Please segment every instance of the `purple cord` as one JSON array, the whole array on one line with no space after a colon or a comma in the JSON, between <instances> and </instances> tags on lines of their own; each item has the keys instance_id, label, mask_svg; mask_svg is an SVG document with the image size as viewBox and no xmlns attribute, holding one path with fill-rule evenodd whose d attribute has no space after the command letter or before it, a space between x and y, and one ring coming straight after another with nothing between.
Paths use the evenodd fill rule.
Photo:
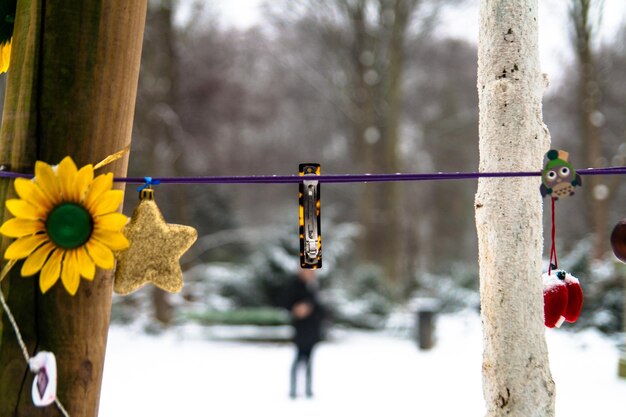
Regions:
<instances>
[{"instance_id":1,"label":"purple cord","mask_svg":"<svg viewBox=\"0 0 626 417\"><path fill-rule=\"evenodd\" d=\"M525 172L455 172L421 173L373 174L355 174L323 175L315 176L315 180L326 183L385 182L400 181L460 180L467 179L490 178L524 177L541 176L541 171ZM159 182L163 184L264 184L299 183L303 181L303 177L296 175L259 175L257 176L211 176L189 177L174 177L152 178L153 182ZM626 166L599 168L591 168L576 170L577 173L583 176L588 175L626 175ZM130 177L126 178L115 178L114 181L135 184L146 184L146 177ZM0 171L0 177L11 178L32 178L33 174L24 174L6 171Z\"/></svg>"}]
</instances>

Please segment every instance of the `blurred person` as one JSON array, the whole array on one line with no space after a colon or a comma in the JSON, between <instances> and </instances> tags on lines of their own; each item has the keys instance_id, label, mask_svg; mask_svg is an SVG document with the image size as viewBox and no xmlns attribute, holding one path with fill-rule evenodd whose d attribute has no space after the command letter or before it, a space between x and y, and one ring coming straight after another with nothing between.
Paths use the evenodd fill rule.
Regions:
<instances>
[{"instance_id":1,"label":"blurred person","mask_svg":"<svg viewBox=\"0 0 626 417\"><path fill-rule=\"evenodd\" d=\"M321 328L324 311L318 299L318 284L314 270L308 269L301 269L297 278L293 280L289 288L286 306L290 312L294 331L293 342L296 348L296 352L290 374L290 397L295 398L297 394L297 376L300 365L304 365L306 379L305 394L309 398L313 396L312 387L312 355L314 347L321 339Z\"/></svg>"}]
</instances>

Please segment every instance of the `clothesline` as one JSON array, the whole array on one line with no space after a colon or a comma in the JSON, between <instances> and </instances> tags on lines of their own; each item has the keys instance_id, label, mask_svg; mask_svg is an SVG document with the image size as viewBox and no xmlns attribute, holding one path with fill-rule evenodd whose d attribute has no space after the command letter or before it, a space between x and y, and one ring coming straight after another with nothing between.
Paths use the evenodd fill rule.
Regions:
<instances>
[{"instance_id":1,"label":"clothesline","mask_svg":"<svg viewBox=\"0 0 626 417\"><path fill-rule=\"evenodd\" d=\"M316 175L315 180L325 183L340 183L412 181L461 180L468 179L526 177L541 176L542 171L521 171L519 172L444 172L420 173L372 174L348 174ZM251 176L205 176L183 177L152 177L153 183L170 184L264 184L299 183L303 181L303 177L296 175L253 175ZM626 175L626 166L618 166L616 167L576 169L576 172L582 176L591 175ZM113 181L134 184L146 184L146 177L118 177ZM7 171L0 171L0 178L32 178L34 174L26 174Z\"/></svg>"}]
</instances>

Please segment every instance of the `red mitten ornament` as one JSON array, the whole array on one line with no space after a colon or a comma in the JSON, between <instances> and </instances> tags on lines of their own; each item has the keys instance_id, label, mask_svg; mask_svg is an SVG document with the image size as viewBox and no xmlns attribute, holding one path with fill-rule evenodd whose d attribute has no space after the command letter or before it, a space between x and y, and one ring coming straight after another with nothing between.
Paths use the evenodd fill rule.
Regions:
<instances>
[{"instance_id":1,"label":"red mitten ornament","mask_svg":"<svg viewBox=\"0 0 626 417\"><path fill-rule=\"evenodd\" d=\"M557 273L553 273L550 275L546 273L543 276L543 281L544 287L543 291L544 299L544 322L546 326L550 328L559 327L562 323L564 319L562 318L568 305L568 291L565 282L557 277Z\"/></svg>"},{"instance_id":2,"label":"red mitten ornament","mask_svg":"<svg viewBox=\"0 0 626 417\"><path fill-rule=\"evenodd\" d=\"M568 290L568 303L567 307L563 316L567 322L573 323L577 320L580 314L582 308L584 296L583 297L583 292L578 279L574 277L570 274L566 273L565 282L566 286Z\"/></svg>"},{"instance_id":3,"label":"red mitten ornament","mask_svg":"<svg viewBox=\"0 0 626 417\"><path fill-rule=\"evenodd\" d=\"M561 270L557 270L543 275L544 292L544 323L548 328L559 327L564 321L575 322L579 316L583 302L583 293L578 279L566 272Z\"/></svg>"}]
</instances>

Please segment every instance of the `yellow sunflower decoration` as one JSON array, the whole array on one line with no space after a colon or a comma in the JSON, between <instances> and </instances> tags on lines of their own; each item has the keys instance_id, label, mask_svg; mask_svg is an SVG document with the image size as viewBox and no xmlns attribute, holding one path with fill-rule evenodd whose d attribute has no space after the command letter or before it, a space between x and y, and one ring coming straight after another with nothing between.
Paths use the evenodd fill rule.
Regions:
<instances>
[{"instance_id":1,"label":"yellow sunflower decoration","mask_svg":"<svg viewBox=\"0 0 626 417\"><path fill-rule=\"evenodd\" d=\"M0 74L5 72L8 70L10 62L12 38L15 18L17 0L1 0L0 3Z\"/></svg>"},{"instance_id":2,"label":"yellow sunflower decoration","mask_svg":"<svg viewBox=\"0 0 626 417\"><path fill-rule=\"evenodd\" d=\"M3 44L0 44L0 74L5 72L8 71L9 66L10 62L11 50L11 43L10 41Z\"/></svg>"},{"instance_id":3,"label":"yellow sunflower decoration","mask_svg":"<svg viewBox=\"0 0 626 417\"><path fill-rule=\"evenodd\" d=\"M49 290L60 278L66 290L73 296L77 291L81 277L90 281L94 278L96 266L105 269L113 269L115 262L113 251L123 250L130 244L121 231L127 222L127 217L116 212L123 199L123 190L112 190L113 174L109 173L94 177L93 165L87 165L78 170L72 159L66 156L56 168L37 160L33 180L17 178L14 185L19 199L7 199L6 206L15 217L6 221L0 228L0 233L8 237L17 238L6 250L4 257L9 260L25 259L21 271L21 276L31 276L40 273L39 284L43 293Z\"/></svg>"}]
</instances>

